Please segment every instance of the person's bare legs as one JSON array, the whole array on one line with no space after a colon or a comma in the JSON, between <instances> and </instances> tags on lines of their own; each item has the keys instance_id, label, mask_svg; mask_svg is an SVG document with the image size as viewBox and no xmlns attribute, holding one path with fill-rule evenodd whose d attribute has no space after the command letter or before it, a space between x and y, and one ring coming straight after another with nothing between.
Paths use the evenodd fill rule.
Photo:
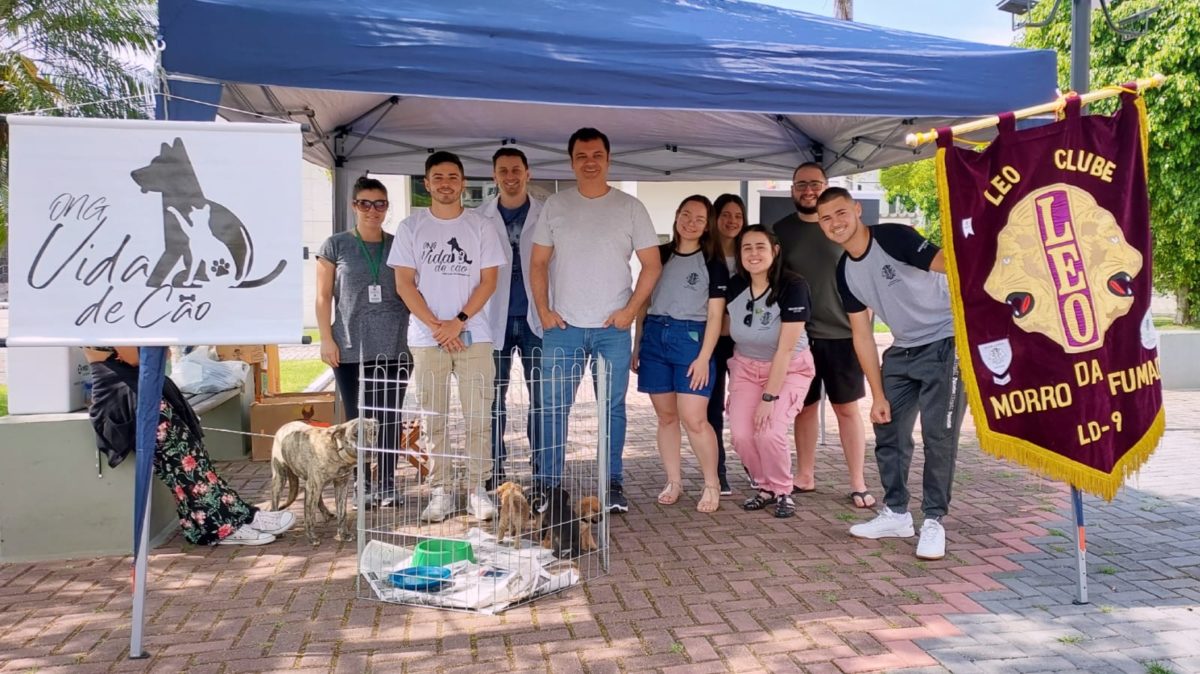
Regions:
<instances>
[{"instance_id":1,"label":"person's bare legs","mask_svg":"<svg viewBox=\"0 0 1200 674\"><path fill-rule=\"evenodd\" d=\"M865 432L857 401L840 404L831 404L838 424L838 430L847 466L849 486L852 492L867 492L864 474L865 448ZM797 469L795 473L794 486L802 490L815 489L815 468L819 426L819 402L805 407L796 417L794 432L797 456Z\"/></svg>"},{"instance_id":2,"label":"person's bare legs","mask_svg":"<svg viewBox=\"0 0 1200 674\"><path fill-rule=\"evenodd\" d=\"M714 512L719 505L720 486L717 474L717 448L715 431L707 419L708 397L690 394L676 394L676 404L691 446L699 462L705 486L697 507L700 512Z\"/></svg>"},{"instance_id":3,"label":"person's bare legs","mask_svg":"<svg viewBox=\"0 0 1200 674\"><path fill-rule=\"evenodd\" d=\"M794 475L793 486L803 491L808 491L815 488L815 474L816 450L819 428L818 403L806 405L796 417L794 424L794 436L797 458L797 465ZM861 480L862 462L860 458L859 465L859 474Z\"/></svg>"},{"instance_id":4,"label":"person's bare legs","mask_svg":"<svg viewBox=\"0 0 1200 674\"><path fill-rule=\"evenodd\" d=\"M658 497L658 502L667 505L675 503L681 494L681 448L682 436L680 428L680 418L676 400L677 395L673 392L650 395L657 419L657 429L656 436L658 449L667 477L667 484Z\"/></svg>"}]
</instances>

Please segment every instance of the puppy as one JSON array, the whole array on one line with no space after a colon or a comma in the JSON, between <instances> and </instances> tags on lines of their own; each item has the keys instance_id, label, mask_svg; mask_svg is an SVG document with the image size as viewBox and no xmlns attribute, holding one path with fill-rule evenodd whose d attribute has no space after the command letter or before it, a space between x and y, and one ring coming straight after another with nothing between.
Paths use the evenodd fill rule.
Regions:
<instances>
[{"instance_id":1,"label":"puppy","mask_svg":"<svg viewBox=\"0 0 1200 674\"><path fill-rule=\"evenodd\" d=\"M510 532L513 537L513 546L518 548L522 529L528 525L531 513L530 506L521 485L510 481L502 484L497 488L496 492L499 502L499 513L497 535L497 541L503 540Z\"/></svg>"},{"instance_id":2,"label":"puppy","mask_svg":"<svg viewBox=\"0 0 1200 674\"><path fill-rule=\"evenodd\" d=\"M578 509L580 538L578 548L582 553L599 549L593 533L593 526L603 520L603 513L599 499L595 496L588 496L580 500Z\"/></svg>"},{"instance_id":3,"label":"puppy","mask_svg":"<svg viewBox=\"0 0 1200 674\"><path fill-rule=\"evenodd\" d=\"M568 559L579 553L579 522L570 506L570 494L560 487L554 487L547 491L542 520L543 528L542 546L551 550L558 559Z\"/></svg>"},{"instance_id":4,"label":"puppy","mask_svg":"<svg viewBox=\"0 0 1200 674\"><path fill-rule=\"evenodd\" d=\"M420 446L419 441L422 429L419 421L405 423L401 432L400 446L408 463L418 470L418 483L424 482L430 473L432 462L427 452Z\"/></svg>"},{"instance_id":5,"label":"puppy","mask_svg":"<svg viewBox=\"0 0 1200 674\"><path fill-rule=\"evenodd\" d=\"M322 498L323 487L328 483L333 483L337 526L336 541L353 540L346 514L346 503L350 478L357 461L357 444L361 427L364 446L375 446L379 426L375 420L361 418L325 428L312 426L302 421L288 422L277 431L272 450L272 510L279 510L280 496L286 481L288 488L288 500L281 506L286 510L296 499L300 481L304 480L305 496L305 533L309 542L315 546L320 544L315 532L315 523L318 511L327 519L334 516L325 505Z\"/></svg>"}]
</instances>

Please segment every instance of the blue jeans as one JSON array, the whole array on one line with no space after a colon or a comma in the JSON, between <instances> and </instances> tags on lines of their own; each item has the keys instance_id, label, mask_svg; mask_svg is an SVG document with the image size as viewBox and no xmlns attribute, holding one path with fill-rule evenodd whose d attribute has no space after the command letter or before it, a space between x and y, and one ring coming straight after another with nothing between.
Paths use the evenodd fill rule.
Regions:
<instances>
[{"instance_id":1,"label":"blue jeans","mask_svg":"<svg viewBox=\"0 0 1200 674\"><path fill-rule=\"evenodd\" d=\"M544 332L542 357L540 362L543 406L541 439L543 443L535 453L535 481L542 486L559 486L563 477L567 422L576 391L588 362L603 357L608 367L609 378L608 412L609 430L607 448L610 486L622 485L622 459L626 429L625 398L629 380L632 344L630 329L620 330L614 327L602 328L582 328L569 326L564 329L548 328Z\"/></svg>"},{"instance_id":2,"label":"blue jeans","mask_svg":"<svg viewBox=\"0 0 1200 674\"><path fill-rule=\"evenodd\" d=\"M525 316L510 316L507 320L505 332L501 341L501 349L493 352L496 390L492 413L492 457L494 462L493 473L498 484L505 475L505 462L508 454L504 439L507 420L506 397L509 385L514 353L519 356L529 396L528 429L532 460L532 450L540 446L541 387L534 384L534 370L541 356L542 341L530 328Z\"/></svg>"}]
</instances>

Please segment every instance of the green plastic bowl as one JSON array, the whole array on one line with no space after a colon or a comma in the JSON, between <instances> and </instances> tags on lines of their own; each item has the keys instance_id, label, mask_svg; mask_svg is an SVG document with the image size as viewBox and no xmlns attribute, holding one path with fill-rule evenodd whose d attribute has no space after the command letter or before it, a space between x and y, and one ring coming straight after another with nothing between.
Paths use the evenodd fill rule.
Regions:
<instances>
[{"instance_id":1,"label":"green plastic bowl","mask_svg":"<svg viewBox=\"0 0 1200 674\"><path fill-rule=\"evenodd\" d=\"M411 562L411 566L444 566L463 560L475 562L472 546L470 542L445 539L428 539L421 542L416 546L414 556Z\"/></svg>"}]
</instances>

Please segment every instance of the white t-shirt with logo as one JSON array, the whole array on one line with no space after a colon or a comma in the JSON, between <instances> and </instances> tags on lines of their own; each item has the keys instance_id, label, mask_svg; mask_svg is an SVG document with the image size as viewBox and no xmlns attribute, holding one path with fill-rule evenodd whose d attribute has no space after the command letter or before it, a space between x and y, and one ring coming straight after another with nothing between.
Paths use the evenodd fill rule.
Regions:
<instances>
[{"instance_id":1,"label":"white t-shirt with logo","mask_svg":"<svg viewBox=\"0 0 1200 674\"><path fill-rule=\"evenodd\" d=\"M507 263L502 242L494 226L478 213L469 209L454 219L440 219L427 210L414 213L399 224L387 263L391 267L415 268L417 286L432 313L440 320L451 320L464 308L471 294L479 284L482 269L502 266ZM496 337L492 335L487 319L490 298L489 303L469 319L464 329L470 332L473 343L492 343ZM429 327L413 315L408 328L408 343L410 347L429 347L438 346Z\"/></svg>"}]
</instances>

